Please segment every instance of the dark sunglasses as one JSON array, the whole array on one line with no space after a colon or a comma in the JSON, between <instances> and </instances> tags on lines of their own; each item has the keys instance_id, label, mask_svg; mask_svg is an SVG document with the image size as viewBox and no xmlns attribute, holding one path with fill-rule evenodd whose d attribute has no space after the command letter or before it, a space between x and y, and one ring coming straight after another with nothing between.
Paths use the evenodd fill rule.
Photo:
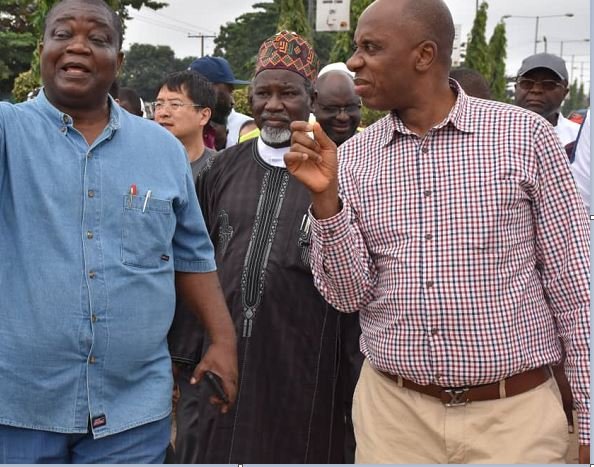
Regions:
<instances>
[{"instance_id":1,"label":"dark sunglasses","mask_svg":"<svg viewBox=\"0 0 594 467\"><path fill-rule=\"evenodd\" d=\"M561 87L564 85L560 82L555 80L548 80L536 81L532 79L524 78L519 78L516 83L523 90L528 91L532 90L536 84L539 84L543 90L548 91L554 91L557 87Z\"/></svg>"}]
</instances>

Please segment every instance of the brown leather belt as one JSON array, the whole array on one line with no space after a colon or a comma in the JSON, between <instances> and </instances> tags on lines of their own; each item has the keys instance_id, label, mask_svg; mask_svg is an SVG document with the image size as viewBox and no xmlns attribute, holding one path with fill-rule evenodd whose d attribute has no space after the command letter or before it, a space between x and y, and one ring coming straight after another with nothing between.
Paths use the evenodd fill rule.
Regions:
<instances>
[{"instance_id":1,"label":"brown leather belt","mask_svg":"<svg viewBox=\"0 0 594 467\"><path fill-rule=\"evenodd\" d=\"M397 376L382 372L381 373L399 384L402 382L402 387L412 390L440 399L446 407L461 406L474 401L483 401L515 396L535 388L549 379L551 372L549 366L545 366L514 375L500 382L492 383L483 385L455 388L450 388L438 386L433 384L427 385L420 385L409 380Z\"/></svg>"}]
</instances>

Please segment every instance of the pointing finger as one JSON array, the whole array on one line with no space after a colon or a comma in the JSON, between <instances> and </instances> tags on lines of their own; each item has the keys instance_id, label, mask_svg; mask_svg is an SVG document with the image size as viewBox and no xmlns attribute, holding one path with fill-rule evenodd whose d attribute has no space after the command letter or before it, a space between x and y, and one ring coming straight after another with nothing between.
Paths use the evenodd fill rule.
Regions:
<instances>
[{"instance_id":1,"label":"pointing finger","mask_svg":"<svg viewBox=\"0 0 594 467\"><path fill-rule=\"evenodd\" d=\"M335 143L331 140L321 127L319 122L315 122L313 126L313 131L316 142L317 142L322 150L329 149L335 149L336 147Z\"/></svg>"}]
</instances>

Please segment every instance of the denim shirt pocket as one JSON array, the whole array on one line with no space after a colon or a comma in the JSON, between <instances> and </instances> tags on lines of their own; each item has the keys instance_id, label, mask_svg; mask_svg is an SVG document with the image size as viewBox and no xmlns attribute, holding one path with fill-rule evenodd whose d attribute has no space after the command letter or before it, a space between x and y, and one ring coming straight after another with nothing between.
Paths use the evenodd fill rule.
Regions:
<instances>
[{"instance_id":1,"label":"denim shirt pocket","mask_svg":"<svg viewBox=\"0 0 594 467\"><path fill-rule=\"evenodd\" d=\"M172 201L150 197L147 201L145 196L137 196L123 195L123 217L121 255L121 260L125 265L142 268L156 268L169 261L172 239L175 228L174 216L172 212Z\"/></svg>"}]
</instances>

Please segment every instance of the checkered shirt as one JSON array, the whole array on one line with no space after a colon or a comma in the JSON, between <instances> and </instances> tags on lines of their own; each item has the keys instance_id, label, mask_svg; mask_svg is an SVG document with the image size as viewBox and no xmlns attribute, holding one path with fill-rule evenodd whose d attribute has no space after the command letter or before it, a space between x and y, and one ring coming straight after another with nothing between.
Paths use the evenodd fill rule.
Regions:
<instances>
[{"instance_id":1,"label":"checkered shirt","mask_svg":"<svg viewBox=\"0 0 594 467\"><path fill-rule=\"evenodd\" d=\"M535 113L513 106L469 97L453 82L458 98L447 118L421 138L409 131L395 113L387 116L339 147L339 180L343 209L333 218L312 221L312 265L317 287L329 302L346 313L361 310L361 349L374 368L424 384L457 387L490 383L561 359L560 335L567 353L566 368L579 416L580 443L589 443L589 256L587 215L572 179L565 154L551 125Z\"/></svg>"}]
</instances>

